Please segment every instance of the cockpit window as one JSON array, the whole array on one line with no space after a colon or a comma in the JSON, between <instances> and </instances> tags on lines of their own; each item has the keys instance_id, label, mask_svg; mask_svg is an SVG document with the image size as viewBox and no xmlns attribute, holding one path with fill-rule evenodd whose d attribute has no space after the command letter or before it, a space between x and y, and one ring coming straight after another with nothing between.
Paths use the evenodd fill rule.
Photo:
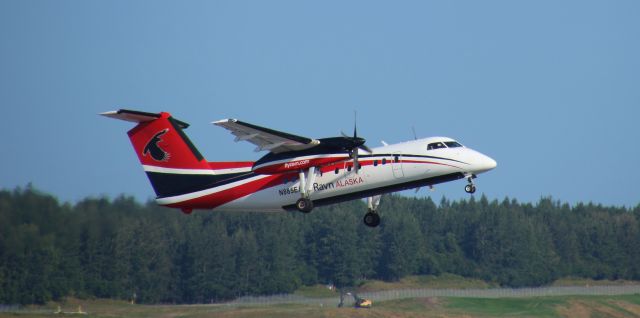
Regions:
<instances>
[{"instance_id":1,"label":"cockpit window","mask_svg":"<svg viewBox=\"0 0 640 318\"><path fill-rule=\"evenodd\" d=\"M441 142L434 142L436 143L432 143L428 144L427 149L428 150L432 150L442 148L446 148L445 144Z\"/></svg>"},{"instance_id":2,"label":"cockpit window","mask_svg":"<svg viewBox=\"0 0 640 318\"><path fill-rule=\"evenodd\" d=\"M454 141L450 141L448 142L443 142L450 148L462 147L462 145Z\"/></svg>"}]
</instances>

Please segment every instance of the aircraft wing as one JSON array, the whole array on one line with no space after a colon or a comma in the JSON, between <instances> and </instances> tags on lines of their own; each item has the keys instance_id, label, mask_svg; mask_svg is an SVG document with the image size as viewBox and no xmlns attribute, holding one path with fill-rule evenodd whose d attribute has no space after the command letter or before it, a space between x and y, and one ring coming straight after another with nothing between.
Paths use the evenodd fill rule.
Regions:
<instances>
[{"instance_id":1,"label":"aircraft wing","mask_svg":"<svg viewBox=\"0 0 640 318\"><path fill-rule=\"evenodd\" d=\"M265 150L273 153L277 153L302 150L311 148L321 143L319 140L295 135L255 125L235 119L223 119L212 123L216 125L220 126L230 131L236 136L235 141L247 141L257 146L256 152Z\"/></svg>"}]
</instances>

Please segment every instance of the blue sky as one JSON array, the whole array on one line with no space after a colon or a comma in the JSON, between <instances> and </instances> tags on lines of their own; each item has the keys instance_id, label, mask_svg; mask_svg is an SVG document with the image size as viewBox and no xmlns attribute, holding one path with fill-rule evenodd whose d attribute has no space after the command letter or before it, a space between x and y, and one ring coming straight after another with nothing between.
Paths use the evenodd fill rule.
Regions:
<instances>
[{"instance_id":1,"label":"blue sky","mask_svg":"<svg viewBox=\"0 0 640 318\"><path fill-rule=\"evenodd\" d=\"M640 129L640 2L634 1L227 1L0 1L0 103L3 117L0 187L9 188L29 183L71 202L89 196L129 194L145 201L154 195L124 133L132 125L95 115L100 112L121 108L168 112L192 125L186 132L208 160L254 160L260 157L251 144L235 143L227 131L209 124L214 120L231 117L308 137L328 137L352 130L353 110L358 110L359 133L372 145L413 139L412 125L420 137L442 135L451 137L498 160L498 168L477 179L479 192L500 200L506 196L527 202L546 196L571 203L592 201L601 204L634 206L640 203ZM418 196L465 198L463 181L437 186L435 193L422 189Z\"/></svg>"}]
</instances>

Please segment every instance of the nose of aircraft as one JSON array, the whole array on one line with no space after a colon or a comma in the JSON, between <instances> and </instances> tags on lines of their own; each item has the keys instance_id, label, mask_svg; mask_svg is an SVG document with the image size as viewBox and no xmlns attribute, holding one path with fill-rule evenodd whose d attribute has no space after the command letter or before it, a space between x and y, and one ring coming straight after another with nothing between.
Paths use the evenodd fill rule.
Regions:
<instances>
[{"instance_id":1,"label":"nose of aircraft","mask_svg":"<svg viewBox=\"0 0 640 318\"><path fill-rule=\"evenodd\" d=\"M497 167L497 162L493 159L487 156L485 156L485 163L487 170L491 170Z\"/></svg>"},{"instance_id":2,"label":"nose of aircraft","mask_svg":"<svg viewBox=\"0 0 640 318\"><path fill-rule=\"evenodd\" d=\"M477 172L478 173L485 172L493 169L497 167L497 162L493 159L483 154L478 153L478 155L474 163L474 167Z\"/></svg>"}]
</instances>

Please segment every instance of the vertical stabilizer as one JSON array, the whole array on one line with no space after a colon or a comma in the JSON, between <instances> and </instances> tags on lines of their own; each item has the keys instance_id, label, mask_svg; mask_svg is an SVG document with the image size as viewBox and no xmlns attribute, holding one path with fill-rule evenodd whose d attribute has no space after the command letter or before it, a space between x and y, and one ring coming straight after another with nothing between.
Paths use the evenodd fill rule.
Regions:
<instances>
[{"instance_id":1,"label":"vertical stabilizer","mask_svg":"<svg viewBox=\"0 0 640 318\"><path fill-rule=\"evenodd\" d=\"M215 179L214 173L209 164L191 142L183 131L189 125L172 117L169 113L164 112L158 113L151 113L121 109L119 110L102 113L103 116L138 123L134 128L127 132L136 153L158 197L164 197L182 194L203 189L210 185Z\"/></svg>"}]
</instances>

